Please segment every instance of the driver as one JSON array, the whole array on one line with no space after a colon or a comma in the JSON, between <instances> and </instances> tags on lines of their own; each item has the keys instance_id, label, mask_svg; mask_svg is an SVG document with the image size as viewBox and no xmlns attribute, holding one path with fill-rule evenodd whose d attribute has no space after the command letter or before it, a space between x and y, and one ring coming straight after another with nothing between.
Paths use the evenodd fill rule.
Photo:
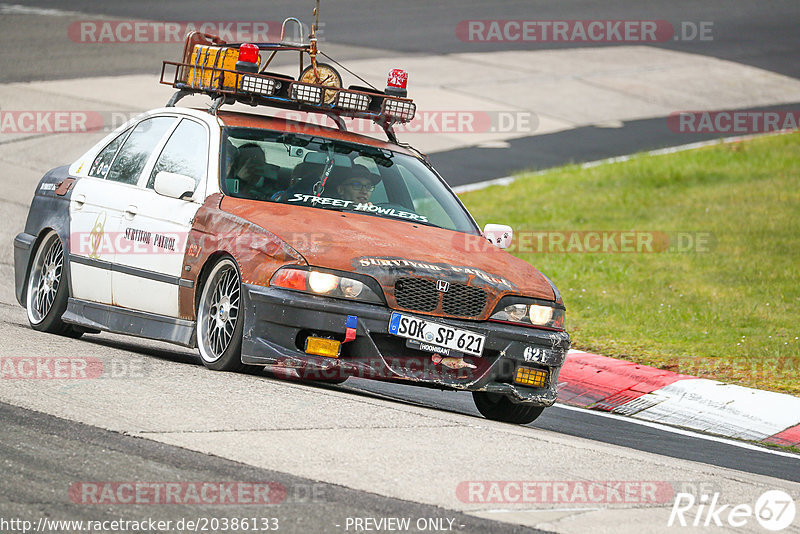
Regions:
<instances>
[{"instance_id":1,"label":"driver","mask_svg":"<svg viewBox=\"0 0 800 534\"><path fill-rule=\"evenodd\" d=\"M234 157L228 179L238 181L238 192L236 196L249 199L266 200L278 190L275 176L269 177L270 171L273 166L266 163L264 152L256 143L248 143L239 147Z\"/></svg>"},{"instance_id":2,"label":"driver","mask_svg":"<svg viewBox=\"0 0 800 534\"><path fill-rule=\"evenodd\" d=\"M355 202L361 204L369 204L371 195L375 188L376 184L380 181L380 177L372 173L363 165L355 164L352 168L344 167L335 167L331 172L325 190L331 192L335 192L338 198Z\"/></svg>"}]
</instances>

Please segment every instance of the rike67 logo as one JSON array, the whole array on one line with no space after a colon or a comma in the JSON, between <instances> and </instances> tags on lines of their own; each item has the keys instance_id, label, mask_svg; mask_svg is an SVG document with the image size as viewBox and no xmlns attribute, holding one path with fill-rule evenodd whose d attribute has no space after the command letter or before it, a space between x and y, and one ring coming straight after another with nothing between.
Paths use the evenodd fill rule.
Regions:
<instances>
[{"instance_id":1,"label":"rike67 logo","mask_svg":"<svg viewBox=\"0 0 800 534\"><path fill-rule=\"evenodd\" d=\"M744 527L752 524L753 517L765 530L777 532L785 529L793 523L796 513L796 506L792 497L784 491L778 490L765 491L756 501L755 505L747 504L730 505L720 503L720 494L716 492L712 495L704 494L697 498L692 493L677 493L668 521L668 526L691 527Z\"/></svg>"}]
</instances>

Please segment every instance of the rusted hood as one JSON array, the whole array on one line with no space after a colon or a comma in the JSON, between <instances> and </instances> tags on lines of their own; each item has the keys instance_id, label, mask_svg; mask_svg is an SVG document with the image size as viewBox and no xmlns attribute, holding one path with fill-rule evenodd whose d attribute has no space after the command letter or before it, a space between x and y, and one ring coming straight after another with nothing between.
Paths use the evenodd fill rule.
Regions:
<instances>
[{"instance_id":1,"label":"rusted hood","mask_svg":"<svg viewBox=\"0 0 800 534\"><path fill-rule=\"evenodd\" d=\"M391 285L391 280L399 276L420 276L494 288L494 294L513 293L550 300L554 299L553 289L543 275L529 264L490 244L481 236L461 233L419 224L350 212L254 201L225 197L220 208L268 230L278 236L303 255L310 265L340 270L361 272L375 277L384 285Z\"/></svg>"}]
</instances>

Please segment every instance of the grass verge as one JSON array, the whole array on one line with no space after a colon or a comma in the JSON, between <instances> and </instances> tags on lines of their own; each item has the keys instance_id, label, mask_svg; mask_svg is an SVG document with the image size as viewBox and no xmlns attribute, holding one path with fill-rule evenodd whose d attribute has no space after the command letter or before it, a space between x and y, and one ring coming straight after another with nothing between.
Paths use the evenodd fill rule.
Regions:
<instances>
[{"instance_id":1,"label":"grass verge","mask_svg":"<svg viewBox=\"0 0 800 534\"><path fill-rule=\"evenodd\" d=\"M567 309L567 327L573 339L573 347L682 373L800 396L800 164L800 132L658 156L640 155L628 161L583 169L575 165L557 169L538 175L527 175L507 186L496 186L459 195L481 225L490 222L512 225L516 232L511 251L549 276L561 290Z\"/></svg>"}]
</instances>

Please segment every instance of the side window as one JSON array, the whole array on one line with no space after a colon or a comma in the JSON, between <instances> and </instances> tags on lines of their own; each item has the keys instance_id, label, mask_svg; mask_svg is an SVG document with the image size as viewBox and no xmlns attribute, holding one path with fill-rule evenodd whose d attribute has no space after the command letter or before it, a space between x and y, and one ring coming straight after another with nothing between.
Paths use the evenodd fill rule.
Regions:
<instances>
[{"instance_id":1,"label":"side window","mask_svg":"<svg viewBox=\"0 0 800 534\"><path fill-rule=\"evenodd\" d=\"M136 184L141 173L151 153L166 132L176 119L172 117L157 117L142 121L136 126L128 137L111 165L106 177L109 180L130 184Z\"/></svg>"},{"instance_id":2,"label":"side window","mask_svg":"<svg viewBox=\"0 0 800 534\"><path fill-rule=\"evenodd\" d=\"M123 142L131 130L127 129L118 136L101 151L95 159L88 173L89 176L92 177L104 179L107 175L114 158Z\"/></svg>"},{"instance_id":3,"label":"side window","mask_svg":"<svg viewBox=\"0 0 800 534\"><path fill-rule=\"evenodd\" d=\"M204 126L188 119L184 119L171 135L155 165L147 183L147 187L153 189L157 173L163 171L185 175L195 179L195 188L206 175L208 152L207 132Z\"/></svg>"}]
</instances>

